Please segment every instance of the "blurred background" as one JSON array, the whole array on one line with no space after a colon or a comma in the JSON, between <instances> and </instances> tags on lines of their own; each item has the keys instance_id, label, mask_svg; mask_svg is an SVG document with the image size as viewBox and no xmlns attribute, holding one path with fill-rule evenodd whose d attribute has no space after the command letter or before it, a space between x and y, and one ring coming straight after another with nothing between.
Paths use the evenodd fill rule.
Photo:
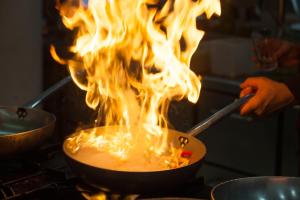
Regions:
<instances>
[{"instance_id":1,"label":"blurred background","mask_svg":"<svg viewBox=\"0 0 300 200\"><path fill-rule=\"evenodd\" d=\"M192 61L192 69L203 78L203 88L200 99L197 104L193 105L187 102L174 102L171 107L169 115L174 128L181 131L187 131L195 125L238 97L240 83L249 76L266 76L276 80L285 80L298 72L298 68L290 69L277 69L270 72L260 71L252 60L253 54L253 32L267 31L270 36L277 37L296 43L300 41L300 0L221 0L222 6L222 16L206 20L204 16L199 16L197 20L198 28L205 30L206 34L195 54ZM0 73L0 105L22 105L59 80L68 75L66 67L60 65L53 60L49 52L50 45L54 44L61 55L67 54L66 48L72 41L72 33L66 30L63 26L53 0L38 0L18 1L2 0L0 8L0 58L1 62ZM252 116L242 117L237 113L233 114L214 127L208 130L199 137L207 146L208 151L205 163L199 174L204 175L207 182L213 183L232 178L253 175L276 175L299 176L299 138L296 127L298 109L295 105L270 116L259 118ZM57 125L53 140L61 140L77 128L91 123L95 113L85 106L85 93L81 91L73 84L69 84L62 90L49 98L42 108L57 115Z\"/></svg>"}]
</instances>

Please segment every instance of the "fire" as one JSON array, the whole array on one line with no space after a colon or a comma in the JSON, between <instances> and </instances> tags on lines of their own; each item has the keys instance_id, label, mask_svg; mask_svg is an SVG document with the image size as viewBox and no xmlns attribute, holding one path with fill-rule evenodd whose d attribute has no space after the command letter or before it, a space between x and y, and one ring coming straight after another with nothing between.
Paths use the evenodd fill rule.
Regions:
<instances>
[{"instance_id":1,"label":"fire","mask_svg":"<svg viewBox=\"0 0 300 200\"><path fill-rule=\"evenodd\" d=\"M57 4L65 26L69 29L78 31L73 45L69 49L76 56L72 59L62 61L55 53L55 49L50 50L57 61L67 63L71 75L74 81L81 89L86 91L86 102L89 107L99 111L97 122L104 122L106 126L116 126L120 128L114 132L106 133L89 132L83 131L75 137L70 138L72 149L76 150L83 143L92 145L100 149L104 149L122 160L129 159L132 150L143 141L146 150L160 155L166 152L170 145L167 141L168 131L167 115L169 104L172 100L179 100L186 98L193 103L197 102L200 94L201 85L200 78L190 68L191 58L204 34L204 32L196 28L196 17L204 13L209 18L214 14L221 15L220 0L168 0L163 4L156 0L89 0L87 5L80 1L76 6L73 0L69 0L62 4Z\"/></svg>"}]
</instances>

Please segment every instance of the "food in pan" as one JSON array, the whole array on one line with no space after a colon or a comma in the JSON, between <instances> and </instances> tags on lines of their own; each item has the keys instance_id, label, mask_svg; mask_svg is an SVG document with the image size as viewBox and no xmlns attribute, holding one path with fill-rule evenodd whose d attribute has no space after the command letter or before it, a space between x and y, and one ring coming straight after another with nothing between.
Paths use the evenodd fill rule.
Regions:
<instances>
[{"instance_id":1,"label":"food in pan","mask_svg":"<svg viewBox=\"0 0 300 200\"><path fill-rule=\"evenodd\" d=\"M88 164L92 163L96 167L120 171L131 171L135 172L152 171L159 171L177 168L185 166L189 164L192 153L191 151L184 150L180 148L179 144L177 148L171 143L161 152L157 152L151 151L151 148L144 137L131 138L130 135L126 136L123 131L121 134L125 137L121 137L117 134L116 128L111 128L107 130L103 128L93 133L93 129L91 129L79 132L67 139L66 148L73 154L75 159ZM111 134L112 131L116 131L116 134Z\"/></svg>"},{"instance_id":2,"label":"food in pan","mask_svg":"<svg viewBox=\"0 0 300 200\"><path fill-rule=\"evenodd\" d=\"M119 171L144 172L159 171L172 169L181 167L189 165L189 158L185 158L180 155L181 150L177 150L179 154L175 156L171 157L163 156L157 156L153 155L149 158L141 153L130 156L127 160L121 160L113 156L107 152L100 151L92 147L83 147L75 154L74 158L83 162L87 164L92 162L94 167L102 168Z\"/></svg>"}]
</instances>

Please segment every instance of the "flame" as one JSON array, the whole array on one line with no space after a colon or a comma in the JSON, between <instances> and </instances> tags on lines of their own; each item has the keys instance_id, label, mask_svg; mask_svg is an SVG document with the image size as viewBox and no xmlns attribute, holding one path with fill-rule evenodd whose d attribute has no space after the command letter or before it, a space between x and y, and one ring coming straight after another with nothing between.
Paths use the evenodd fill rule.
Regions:
<instances>
[{"instance_id":1,"label":"flame","mask_svg":"<svg viewBox=\"0 0 300 200\"><path fill-rule=\"evenodd\" d=\"M80 1L76 6L73 0L69 0L62 4L57 4L65 26L69 29L78 31L73 45L69 49L75 55L73 59L63 61L55 53L53 48L51 52L55 59L61 63L66 62L73 80L81 89L86 91L86 102L89 107L103 113L96 121L104 121L106 126L119 126L121 130L105 135L91 132L88 137L82 137L94 145L103 147L108 143L114 145L106 145L107 150L114 155L122 159L126 159L134 145L142 140L147 141L146 148L159 155L165 152L168 146L167 139L168 125L167 116L169 104L172 100L179 100L186 98L193 103L197 102L200 94L201 85L200 78L190 68L191 58L204 34L204 32L196 28L196 17L203 14L209 18L214 14L221 15L220 0L169 0L159 7L159 0L89 0L87 5ZM137 126L146 131L132 131L132 128Z\"/></svg>"}]
</instances>

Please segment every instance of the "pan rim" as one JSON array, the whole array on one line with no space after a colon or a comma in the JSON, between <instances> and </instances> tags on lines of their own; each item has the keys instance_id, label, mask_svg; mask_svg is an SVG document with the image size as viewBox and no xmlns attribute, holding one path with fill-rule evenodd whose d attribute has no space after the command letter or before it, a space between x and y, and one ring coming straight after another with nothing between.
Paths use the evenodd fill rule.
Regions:
<instances>
[{"instance_id":1,"label":"pan rim","mask_svg":"<svg viewBox=\"0 0 300 200\"><path fill-rule=\"evenodd\" d=\"M70 159L74 161L72 162L76 162L89 167L92 168L96 169L103 170L110 172L122 174L122 173L131 174L149 174L154 173L152 174L163 173L174 172L174 170L184 170L186 168L191 167L195 165L197 165L204 160L206 156L205 155L200 159L193 163L192 164L177 168L163 170L157 171L128 171L114 170L106 168L102 168L91 165L75 159L69 156L68 153L65 152L65 150L64 150L64 154L67 155L68 159Z\"/></svg>"},{"instance_id":2,"label":"pan rim","mask_svg":"<svg viewBox=\"0 0 300 200\"><path fill-rule=\"evenodd\" d=\"M251 180L256 179L260 180L268 178L269 179L284 179L282 178L289 179L296 179L300 180L300 177L283 176L254 176L252 177L245 177L237 178L226 181L225 181L214 186L211 191L210 194L212 200L215 200L214 195L213 195L217 189L226 184L227 184L239 181L246 180Z\"/></svg>"},{"instance_id":3,"label":"pan rim","mask_svg":"<svg viewBox=\"0 0 300 200\"><path fill-rule=\"evenodd\" d=\"M92 168L96 169L103 170L110 172L122 174L122 173L131 174L147 174L154 173L152 174L163 173L167 173L176 170L184 170L186 168L191 167L195 165L197 165L205 159L206 155L205 155L200 159L193 163L192 164L177 168L163 170L157 171L128 171L114 170L107 168L102 168L85 163L81 161L77 160L72 157L68 155L70 153L66 153L63 146L63 148L64 154L67 155L68 159L70 159L74 161L72 162L76 162L89 167Z\"/></svg>"},{"instance_id":4,"label":"pan rim","mask_svg":"<svg viewBox=\"0 0 300 200\"><path fill-rule=\"evenodd\" d=\"M23 109L30 110L35 112L39 112L48 116L50 116L49 117L51 121L47 124L43 126L33 129L25 131L13 133L8 133L0 134L0 138L11 137L15 137L17 135L23 135L38 131L44 129L48 127L53 126L54 123L55 125L56 120L56 116L53 114L46 111L34 108L25 108ZM0 110L3 109L15 109L22 108L24 107L12 106L0 106Z\"/></svg>"},{"instance_id":5,"label":"pan rim","mask_svg":"<svg viewBox=\"0 0 300 200\"><path fill-rule=\"evenodd\" d=\"M80 160L75 159L72 155L66 148L66 142L69 137L79 132L77 130L76 132L68 136L64 141L62 147L64 153L67 157L75 162L97 169L105 170L109 172L120 173L124 173L129 174L127 173L138 174L147 174L151 173L155 174L158 172L163 172L167 173L176 170L184 170L185 168L193 166L198 164L205 159L207 153L207 149L205 144L200 140L196 138L195 139L201 146L203 148L203 152L200 158L198 159L194 162L188 165L181 167L172 169L168 169L156 171L131 171L119 170L115 170L108 168L103 168L91 165L90 163L86 163ZM184 134L185 133L172 129L168 129L180 134ZM88 128L89 129L84 129L86 130L90 129Z\"/></svg>"}]
</instances>

